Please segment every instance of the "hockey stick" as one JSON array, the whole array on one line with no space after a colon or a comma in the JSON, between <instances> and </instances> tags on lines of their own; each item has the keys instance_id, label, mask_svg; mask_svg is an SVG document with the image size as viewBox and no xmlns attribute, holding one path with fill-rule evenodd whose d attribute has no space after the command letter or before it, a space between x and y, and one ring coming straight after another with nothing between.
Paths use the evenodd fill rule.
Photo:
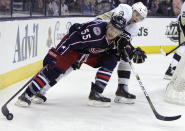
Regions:
<instances>
[{"instance_id":1,"label":"hockey stick","mask_svg":"<svg viewBox=\"0 0 185 131\"><path fill-rule=\"evenodd\" d=\"M8 120L12 120L13 118L13 114L9 112L8 108L7 107L7 106L9 103L10 102L24 89L34 78L33 76L26 84L13 95L2 107L1 109L2 113L7 119Z\"/></svg>"},{"instance_id":2,"label":"hockey stick","mask_svg":"<svg viewBox=\"0 0 185 131\"><path fill-rule=\"evenodd\" d=\"M124 52L126 56L126 58L129 63L130 67L135 75L136 78L145 96L153 112L157 119L165 121L171 121L179 119L181 116L182 115L174 116L163 116L158 113L155 108L151 100L150 99L150 98L144 87L144 86L137 72L136 73L133 65L128 55L128 54L124 48Z\"/></svg>"},{"instance_id":3,"label":"hockey stick","mask_svg":"<svg viewBox=\"0 0 185 131\"><path fill-rule=\"evenodd\" d=\"M160 50L162 55L167 56L180 47L180 46L185 45L185 42L184 42L180 44L176 47L167 53L165 53L165 52L161 46L160 45Z\"/></svg>"}]
</instances>

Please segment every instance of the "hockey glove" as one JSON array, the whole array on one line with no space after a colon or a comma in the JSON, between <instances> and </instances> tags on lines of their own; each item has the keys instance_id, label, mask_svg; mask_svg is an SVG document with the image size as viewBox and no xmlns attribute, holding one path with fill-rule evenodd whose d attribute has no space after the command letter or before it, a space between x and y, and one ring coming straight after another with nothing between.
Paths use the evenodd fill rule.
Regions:
<instances>
[{"instance_id":1,"label":"hockey glove","mask_svg":"<svg viewBox=\"0 0 185 131\"><path fill-rule=\"evenodd\" d=\"M139 48L135 48L133 52L133 62L136 63L144 63L146 58L147 58L146 54L145 53L142 49L138 47Z\"/></svg>"},{"instance_id":2,"label":"hockey glove","mask_svg":"<svg viewBox=\"0 0 185 131\"><path fill-rule=\"evenodd\" d=\"M116 43L118 52L123 60L127 61L126 57L128 56L126 55L124 50L126 50L127 53L130 59L132 58L132 56L134 48L131 44L130 42L130 38L124 35L121 36L116 39Z\"/></svg>"}]
</instances>

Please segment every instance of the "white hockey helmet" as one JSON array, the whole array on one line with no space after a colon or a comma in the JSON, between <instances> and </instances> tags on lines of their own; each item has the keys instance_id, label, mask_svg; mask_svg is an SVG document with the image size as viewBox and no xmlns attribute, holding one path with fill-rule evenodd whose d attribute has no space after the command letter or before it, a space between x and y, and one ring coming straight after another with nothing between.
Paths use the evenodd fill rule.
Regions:
<instances>
[{"instance_id":1,"label":"white hockey helmet","mask_svg":"<svg viewBox=\"0 0 185 131\"><path fill-rule=\"evenodd\" d=\"M132 9L137 11L143 18L146 18L147 16L148 11L146 6L141 2L138 2L132 5Z\"/></svg>"}]
</instances>

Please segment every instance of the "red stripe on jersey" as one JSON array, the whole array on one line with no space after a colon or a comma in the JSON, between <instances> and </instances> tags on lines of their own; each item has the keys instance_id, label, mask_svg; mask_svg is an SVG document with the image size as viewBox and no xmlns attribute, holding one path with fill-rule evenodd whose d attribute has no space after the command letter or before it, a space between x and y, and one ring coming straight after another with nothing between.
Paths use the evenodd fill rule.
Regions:
<instances>
[{"instance_id":1,"label":"red stripe on jersey","mask_svg":"<svg viewBox=\"0 0 185 131\"><path fill-rule=\"evenodd\" d=\"M102 78L107 80L111 79L109 78L111 77L107 76L101 74L97 74L97 77Z\"/></svg>"},{"instance_id":2,"label":"red stripe on jersey","mask_svg":"<svg viewBox=\"0 0 185 131\"><path fill-rule=\"evenodd\" d=\"M42 88L46 85L37 77L34 79L39 83Z\"/></svg>"}]
</instances>

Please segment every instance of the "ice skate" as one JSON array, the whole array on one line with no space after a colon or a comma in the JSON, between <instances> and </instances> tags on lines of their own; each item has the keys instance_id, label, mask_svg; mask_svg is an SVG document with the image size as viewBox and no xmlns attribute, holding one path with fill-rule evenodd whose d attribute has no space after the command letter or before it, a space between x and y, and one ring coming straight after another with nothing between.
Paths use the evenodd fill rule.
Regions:
<instances>
[{"instance_id":1,"label":"ice skate","mask_svg":"<svg viewBox=\"0 0 185 131\"><path fill-rule=\"evenodd\" d=\"M116 96L114 100L115 103L121 103L130 104L134 104L136 97L135 95L131 94L127 91L126 92L125 87L128 85L120 84L119 83L118 88L116 92Z\"/></svg>"},{"instance_id":2,"label":"ice skate","mask_svg":"<svg viewBox=\"0 0 185 131\"><path fill-rule=\"evenodd\" d=\"M111 103L111 99L103 96L101 93L97 92L96 88L94 87L97 86L93 83L92 82L91 92L90 92L88 105L90 106L99 107L110 107Z\"/></svg>"},{"instance_id":3,"label":"ice skate","mask_svg":"<svg viewBox=\"0 0 185 131\"><path fill-rule=\"evenodd\" d=\"M31 101L29 97L26 93L23 93L20 97L19 95L17 102L15 104L16 106L23 107L28 107L31 103Z\"/></svg>"},{"instance_id":4,"label":"ice skate","mask_svg":"<svg viewBox=\"0 0 185 131\"><path fill-rule=\"evenodd\" d=\"M31 97L31 102L36 104L40 104L44 103L47 99L45 96L40 93L38 93L34 95Z\"/></svg>"}]
</instances>

